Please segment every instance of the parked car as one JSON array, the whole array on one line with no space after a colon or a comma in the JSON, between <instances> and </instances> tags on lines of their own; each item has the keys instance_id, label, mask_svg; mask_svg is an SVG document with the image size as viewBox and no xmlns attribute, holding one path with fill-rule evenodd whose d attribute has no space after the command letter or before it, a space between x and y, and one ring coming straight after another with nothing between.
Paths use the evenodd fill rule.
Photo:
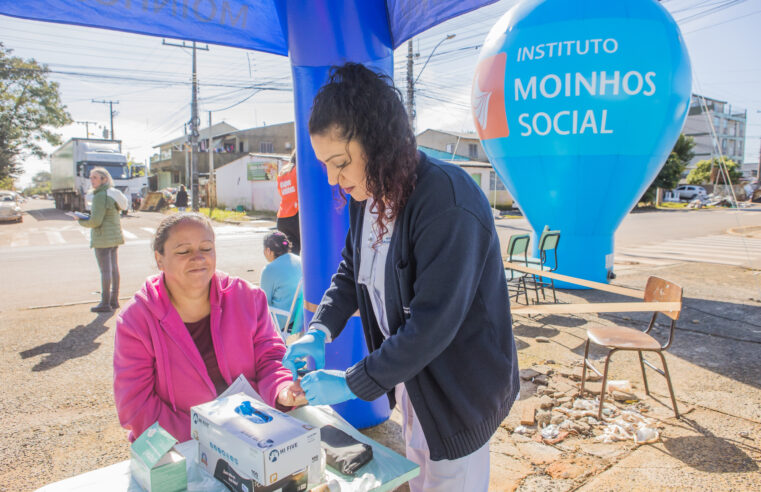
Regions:
<instances>
[{"instance_id":1,"label":"parked car","mask_svg":"<svg viewBox=\"0 0 761 492\"><path fill-rule=\"evenodd\" d=\"M21 222L23 221L22 210L17 195L12 192L0 192L0 221L12 221Z\"/></svg>"},{"instance_id":2,"label":"parked car","mask_svg":"<svg viewBox=\"0 0 761 492\"><path fill-rule=\"evenodd\" d=\"M690 185L682 185L677 187L674 191L675 195L680 199L687 200L692 200L696 198L703 198L707 196L707 192L702 186Z\"/></svg>"}]
</instances>

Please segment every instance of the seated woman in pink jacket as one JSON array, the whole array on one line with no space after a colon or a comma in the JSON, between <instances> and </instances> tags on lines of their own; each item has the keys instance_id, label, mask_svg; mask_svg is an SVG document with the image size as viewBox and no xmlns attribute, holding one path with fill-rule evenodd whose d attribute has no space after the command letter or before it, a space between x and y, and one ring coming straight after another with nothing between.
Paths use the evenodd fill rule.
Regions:
<instances>
[{"instance_id":1,"label":"seated woman in pink jacket","mask_svg":"<svg viewBox=\"0 0 761 492\"><path fill-rule=\"evenodd\" d=\"M179 441L190 440L189 407L212 400L242 373L268 404L281 409L307 403L298 385L293 382L291 372L280 364L286 349L271 320L264 292L243 280L215 270L216 263L214 232L208 219L200 214L178 213L165 218L157 228L153 245L156 261L161 273L149 278L117 318L114 358L114 393L120 424L128 430L131 442L156 421Z\"/></svg>"}]
</instances>

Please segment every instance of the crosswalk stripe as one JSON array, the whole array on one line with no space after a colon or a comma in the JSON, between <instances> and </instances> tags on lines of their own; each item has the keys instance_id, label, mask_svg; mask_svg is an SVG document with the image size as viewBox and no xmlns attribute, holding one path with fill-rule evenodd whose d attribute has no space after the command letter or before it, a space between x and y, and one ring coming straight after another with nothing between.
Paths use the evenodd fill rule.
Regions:
<instances>
[{"instance_id":1,"label":"crosswalk stripe","mask_svg":"<svg viewBox=\"0 0 761 492\"><path fill-rule=\"evenodd\" d=\"M139 237L137 235L127 230L123 229L122 228L122 233L125 240L131 240L136 239Z\"/></svg>"},{"instance_id":2,"label":"crosswalk stripe","mask_svg":"<svg viewBox=\"0 0 761 492\"><path fill-rule=\"evenodd\" d=\"M155 233L155 229L153 228L145 227L141 227L141 230L148 232L150 235L154 235Z\"/></svg>"},{"instance_id":3,"label":"crosswalk stripe","mask_svg":"<svg viewBox=\"0 0 761 492\"><path fill-rule=\"evenodd\" d=\"M66 242L63 237L61 233L57 231L45 231L45 235L47 236L47 240L49 244L63 244Z\"/></svg>"},{"instance_id":4,"label":"crosswalk stripe","mask_svg":"<svg viewBox=\"0 0 761 492\"><path fill-rule=\"evenodd\" d=\"M29 235L25 232L21 232L14 235L10 246L12 247L29 246Z\"/></svg>"},{"instance_id":5,"label":"crosswalk stripe","mask_svg":"<svg viewBox=\"0 0 761 492\"><path fill-rule=\"evenodd\" d=\"M657 258L678 261L699 262L739 266L761 261L761 240L727 235L713 235L687 239L676 239L665 241L661 243L651 243L634 247L624 248L617 251L617 259L622 262L624 257L639 261L638 258Z\"/></svg>"}]
</instances>

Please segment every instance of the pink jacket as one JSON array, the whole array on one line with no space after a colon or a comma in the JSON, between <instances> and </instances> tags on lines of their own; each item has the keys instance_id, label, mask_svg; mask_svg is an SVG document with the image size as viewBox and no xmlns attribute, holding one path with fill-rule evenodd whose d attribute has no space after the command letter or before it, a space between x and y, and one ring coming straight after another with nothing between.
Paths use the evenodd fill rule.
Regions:
<instances>
[{"instance_id":1,"label":"pink jacket","mask_svg":"<svg viewBox=\"0 0 761 492\"><path fill-rule=\"evenodd\" d=\"M130 431L129 438L131 442L156 421L181 442L190 439L189 407L212 400L218 396L200 354L178 313L171 303L165 286L163 273L149 278L117 318L114 357L114 394L120 424ZM210 323L213 343L221 373L228 385L242 373L270 406L274 406L279 392L291 382L291 374L281 363L285 350L282 339L273 326L263 291L242 280L218 271L212 278L210 292Z\"/></svg>"}]
</instances>

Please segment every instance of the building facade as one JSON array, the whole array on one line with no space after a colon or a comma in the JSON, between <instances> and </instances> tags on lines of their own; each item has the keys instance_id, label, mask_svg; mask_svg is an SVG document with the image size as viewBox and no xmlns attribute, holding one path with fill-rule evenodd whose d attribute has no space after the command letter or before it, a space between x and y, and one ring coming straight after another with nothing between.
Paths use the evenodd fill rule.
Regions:
<instances>
[{"instance_id":1,"label":"building facade","mask_svg":"<svg viewBox=\"0 0 761 492\"><path fill-rule=\"evenodd\" d=\"M240 130L224 122L199 130L198 172L200 176L208 176L210 167L210 155L207 149L211 148L213 152L211 156L215 170L229 163L253 153L274 154L290 154L295 147L295 128L293 122L271 125ZM190 186L191 170L190 172L191 155L188 136L184 135L167 142L153 146L159 150L151 159L151 172L155 177L158 189L183 184Z\"/></svg>"},{"instance_id":2,"label":"building facade","mask_svg":"<svg viewBox=\"0 0 761 492\"><path fill-rule=\"evenodd\" d=\"M694 151L695 155L688 165L685 174L694 168L697 162L723 156L741 165L744 160L746 134L747 110L733 107L727 102L693 94L691 98L689 112L682 131L685 135L693 137L695 141Z\"/></svg>"},{"instance_id":3,"label":"building facade","mask_svg":"<svg viewBox=\"0 0 761 492\"><path fill-rule=\"evenodd\" d=\"M477 134L473 133L450 132L446 131L429 129L422 132L416 137L418 148L428 156L459 165L477 182L493 207L503 209L512 207L514 200L497 175L484 151Z\"/></svg>"}]
</instances>

